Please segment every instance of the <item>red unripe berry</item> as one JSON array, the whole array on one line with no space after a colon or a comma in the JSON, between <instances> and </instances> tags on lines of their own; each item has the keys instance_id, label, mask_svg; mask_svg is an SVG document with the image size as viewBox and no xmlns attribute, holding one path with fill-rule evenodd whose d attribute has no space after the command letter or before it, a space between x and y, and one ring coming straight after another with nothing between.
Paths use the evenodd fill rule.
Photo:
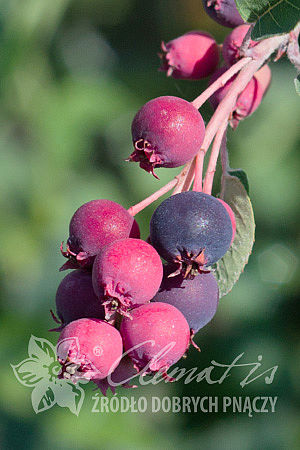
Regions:
<instances>
[{"instance_id":1,"label":"red unripe berry","mask_svg":"<svg viewBox=\"0 0 300 450\"><path fill-rule=\"evenodd\" d=\"M177 167L183 165L194 157L201 147L205 133L205 126L201 115L197 109L189 102L180 98L172 96L162 96L149 101L137 112L132 124L132 137L135 150L130 156L128 160L132 161L139 162L140 167L157 177L154 171L154 167Z\"/></svg>"},{"instance_id":2,"label":"red unripe berry","mask_svg":"<svg viewBox=\"0 0 300 450\"><path fill-rule=\"evenodd\" d=\"M107 319L116 311L121 314L130 316L129 309L137 305L143 304L150 301L159 289L163 274L163 267L159 256L155 249L149 244L143 240L127 238L122 240L116 241L105 247L96 257L93 267L93 284L96 294L100 296L100 301L102 301L105 309ZM101 295L104 290L104 297Z\"/></svg>"},{"instance_id":3,"label":"red unripe berry","mask_svg":"<svg viewBox=\"0 0 300 450\"><path fill-rule=\"evenodd\" d=\"M78 379L86 379L90 380L99 379L103 379L113 372L119 363L122 356L122 341L120 333L112 326L106 322L96 319L84 318L72 322L65 326L60 335L57 346L57 354L59 362L62 366L59 378L71 379L75 384Z\"/></svg>"},{"instance_id":4,"label":"red unripe berry","mask_svg":"<svg viewBox=\"0 0 300 450\"><path fill-rule=\"evenodd\" d=\"M185 79L196 80L204 78L211 75L216 70L219 59L219 53L216 41L207 33L199 31L192 31L166 43L162 42L161 46L163 53L159 55L163 61L160 70L167 72L167 76L171 76L176 79Z\"/></svg>"},{"instance_id":5,"label":"red unripe berry","mask_svg":"<svg viewBox=\"0 0 300 450\"><path fill-rule=\"evenodd\" d=\"M235 0L203 0L203 4L206 11L209 16L218 23L226 27L233 28L244 23L244 21L240 15L236 5Z\"/></svg>"},{"instance_id":6,"label":"red unripe berry","mask_svg":"<svg viewBox=\"0 0 300 450\"><path fill-rule=\"evenodd\" d=\"M250 28L250 25L244 24L235 28L225 39L222 48L222 52L224 61L226 65L230 66L234 64L234 63L238 61L242 55L240 53L240 48L244 40L244 39ZM249 44L249 48L253 47L259 43L250 39Z\"/></svg>"},{"instance_id":7,"label":"red unripe berry","mask_svg":"<svg viewBox=\"0 0 300 450\"><path fill-rule=\"evenodd\" d=\"M236 231L236 221L234 213L230 206L223 200L219 198L218 200L221 202L227 211L230 217L232 225L232 237L230 245L231 246L234 240Z\"/></svg>"},{"instance_id":8,"label":"red unripe berry","mask_svg":"<svg viewBox=\"0 0 300 450\"><path fill-rule=\"evenodd\" d=\"M139 228L133 217L121 205L109 200L100 199L88 202L79 207L71 219L69 227L69 237L67 243L67 251L61 253L70 260L60 269L84 267L90 267L96 254L99 253L100 249L106 245L116 240L129 237L136 238L140 238Z\"/></svg>"},{"instance_id":9,"label":"red unripe berry","mask_svg":"<svg viewBox=\"0 0 300 450\"><path fill-rule=\"evenodd\" d=\"M262 92L262 96L266 96L265 95L270 85L272 76L271 70L267 64L266 64L260 68L255 74L254 76L258 82L259 88Z\"/></svg>"},{"instance_id":10,"label":"red unripe berry","mask_svg":"<svg viewBox=\"0 0 300 450\"><path fill-rule=\"evenodd\" d=\"M164 372L184 355L189 345L190 339L190 331L188 323L182 313L175 307L166 303L158 302L140 306L132 311L132 320L125 318L122 321L120 331L123 341L125 350L129 351L129 355L138 370L145 369L145 373L151 373L159 371Z\"/></svg>"},{"instance_id":11,"label":"red unripe berry","mask_svg":"<svg viewBox=\"0 0 300 450\"><path fill-rule=\"evenodd\" d=\"M240 120L242 120L251 115L258 107L261 102L263 95L262 91L259 87L259 83L255 77L253 77L245 88L238 97L236 103L234 110L232 112L232 117L230 123L233 128L236 128ZM234 75L224 86L219 89L211 96L210 101L213 108L216 109L219 104L224 98L237 75ZM210 84L212 83L228 69L223 67L216 71L214 75L211 77Z\"/></svg>"}]
</instances>

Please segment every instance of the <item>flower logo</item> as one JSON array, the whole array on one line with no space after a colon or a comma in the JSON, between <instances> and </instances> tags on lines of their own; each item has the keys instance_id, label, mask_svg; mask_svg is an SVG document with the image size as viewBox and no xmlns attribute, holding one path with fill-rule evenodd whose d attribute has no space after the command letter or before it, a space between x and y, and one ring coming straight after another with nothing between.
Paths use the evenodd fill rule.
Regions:
<instances>
[{"instance_id":1,"label":"flower logo","mask_svg":"<svg viewBox=\"0 0 300 450\"><path fill-rule=\"evenodd\" d=\"M39 413L49 409L56 404L61 407L67 407L74 414L78 415L84 400L85 394L84 390L78 385L64 378L60 379L57 377L60 371L61 367L57 360L55 347L46 339L36 337L32 335L28 344L28 358L15 365L11 366L18 381L23 385L27 387L33 388L31 395L32 405L35 412ZM79 382L85 384L89 380L80 380Z\"/></svg>"}]
</instances>

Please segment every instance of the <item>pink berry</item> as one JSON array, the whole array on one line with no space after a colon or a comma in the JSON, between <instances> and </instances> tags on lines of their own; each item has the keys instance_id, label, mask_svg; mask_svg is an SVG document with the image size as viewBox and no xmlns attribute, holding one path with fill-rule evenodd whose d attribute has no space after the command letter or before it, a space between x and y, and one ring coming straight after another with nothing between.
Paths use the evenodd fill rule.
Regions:
<instances>
[{"instance_id":1,"label":"pink berry","mask_svg":"<svg viewBox=\"0 0 300 450\"><path fill-rule=\"evenodd\" d=\"M227 211L230 217L232 225L232 237L230 245L231 246L234 240L236 231L236 221L234 213L230 206L223 200L219 198L218 200L221 202Z\"/></svg>"},{"instance_id":2,"label":"pink berry","mask_svg":"<svg viewBox=\"0 0 300 450\"><path fill-rule=\"evenodd\" d=\"M56 308L57 314L63 325L67 324L75 320L88 317L93 318L104 319L105 316L104 309L94 292L92 282L92 276L91 272L80 270L71 271L61 282L56 293Z\"/></svg>"},{"instance_id":3,"label":"pink berry","mask_svg":"<svg viewBox=\"0 0 300 450\"><path fill-rule=\"evenodd\" d=\"M203 4L206 11L209 16L218 23L226 27L233 28L244 23L244 21L239 13L236 5L235 0L203 0Z\"/></svg>"},{"instance_id":4,"label":"pink berry","mask_svg":"<svg viewBox=\"0 0 300 450\"><path fill-rule=\"evenodd\" d=\"M75 384L77 380L82 379L92 380L105 378L112 373L119 363L122 356L122 341L120 333L112 326L106 322L98 319L84 318L72 322L65 326L60 335L57 346L57 352L58 360L62 366L59 378L71 379Z\"/></svg>"},{"instance_id":5,"label":"pink berry","mask_svg":"<svg viewBox=\"0 0 300 450\"><path fill-rule=\"evenodd\" d=\"M132 161L139 162L141 168L151 173L158 178L154 172L154 167L177 167L183 165L194 157L201 147L205 133L205 126L201 115L197 109L189 102L180 98L171 96L162 96L149 101L139 110L134 119L132 125L132 137L135 150L130 156L128 160Z\"/></svg>"},{"instance_id":6,"label":"pink berry","mask_svg":"<svg viewBox=\"0 0 300 450\"><path fill-rule=\"evenodd\" d=\"M240 48L243 42L246 35L250 28L250 25L244 24L237 27L225 38L222 49L223 57L225 63L229 66L233 65L233 64L239 60L242 55L240 53ZM250 40L249 45L250 48L255 46L258 42Z\"/></svg>"},{"instance_id":7,"label":"pink berry","mask_svg":"<svg viewBox=\"0 0 300 450\"><path fill-rule=\"evenodd\" d=\"M93 381L101 391L105 397L109 388L113 394L115 394L117 386L121 386L125 388L134 388L138 386L130 384L130 380L137 375L137 371L134 366L132 360L127 356L123 357L116 369L107 378L99 380L97 379Z\"/></svg>"},{"instance_id":8,"label":"pink berry","mask_svg":"<svg viewBox=\"0 0 300 450\"><path fill-rule=\"evenodd\" d=\"M258 82L259 88L262 92L262 96L266 96L265 95L270 85L272 76L271 70L267 64L266 64L260 68L255 74L254 76Z\"/></svg>"},{"instance_id":9,"label":"pink berry","mask_svg":"<svg viewBox=\"0 0 300 450\"><path fill-rule=\"evenodd\" d=\"M125 318L122 321L120 331L123 341L125 351L128 351L130 357L138 370L143 370L147 373L151 373L159 371L164 373L168 368L179 360L184 354L189 346L190 338L190 331L188 323L182 313L175 307L166 303L158 302L140 306L132 311L132 320Z\"/></svg>"},{"instance_id":10,"label":"pink berry","mask_svg":"<svg viewBox=\"0 0 300 450\"><path fill-rule=\"evenodd\" d=\"M196 80L205 78L213 73L217 67L219 59L219 55L217 43L209 34L199 31L191 31L167 43L162 42L161 47L163 52L160 56L162 60L162 65L160 70L167 72L167 76L171 76L176 79L185 79Z\"/></svg>"},{"instance_id":11,"label":"pink berry","mask_svg":"<svg viewBox=\"0 0 300 450\"><path fill-rule=\"evenodd\" d=\"M122 240L116 241L105 247L96 257L93 268L93 284L96 294L100 296L105 308L106 318L110 317L112 313L116 311L123 315L130 316L129 309L135 306L149 302L159 289L163 274L163 267L159 256L155 249L149 244L143 240L127 238ZM104 290L104 302L102 295Z\"/></svg>"},{"instance_id":12,"label":"pink berry","mask_svg":"<svg viewBox=\"0 0 300 450\"><path fill-rule=\"evenodd\" d=\"M69 237L67 243L67 251L61 253L70 260L60 269L62 270L70 268L87 267L91 266L95 256L100 250L104 246L116 240L128 237L139 238L140 236L138 226L133 217L120 205L112 201L102 199L88 202L84 204L76 211L71 219L69 227Z\"/></svg>"},{"instance_id":13,"label":"pink berry","mask_svg":"<svg viewBox=\"0 0 300 450\"><path fill-rule=\"evenodd\" d=\"M248 84L244 90L239 95L234 109L232 113L232 117L230 122L232 127L236 128L240 120L242 120L251 115L258 107L261 102L262 98L262 92L259 88L257 79L253 77ZM215 110L219 104L223 99L226 95L230 87L235 79L237 75L235 75L222 87L215 92L210 99L210 103ZM210 84L213 82L227 70L227 68L223 67L216 71L214 75L211 77Z\"/></svg>"}]
</instances>

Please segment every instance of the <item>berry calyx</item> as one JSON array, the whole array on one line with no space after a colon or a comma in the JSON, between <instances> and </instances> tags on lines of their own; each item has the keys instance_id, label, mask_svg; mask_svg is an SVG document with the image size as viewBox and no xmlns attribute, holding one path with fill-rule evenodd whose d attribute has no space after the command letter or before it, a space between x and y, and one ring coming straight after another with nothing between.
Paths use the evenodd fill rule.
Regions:
<instances>
[{"instance_id":1,"label":"berry calyx","mask_svg":"<svg viewBox=\"0 0 300 450\"><path fill-rule=\"evenodd\" d=\"M141 168L152 174L158 178L154 171L155 167L177 167L182 165L194 157L201 147L204 138L205 128L202 117L198 110L190 103L178 97L168 96L162 96L149 101L138 111L132 123L132 135L134 150L127 161L132 161L139 162Z\"/></svg>"},{"instance_id":2,"label":"berry calyx","mask_svg":"<svg viewBox=\"0 0 300 450\"><path fill-rule=\"evenodd\" d=\"M120 361L122 356L122 341L120 333L112 325L98 319L84 318L72 322L65 326L60 335L57 346L57 357L62 367L58 377L68 379L75 383L80 379L85 379L90 380L106 378L116 368Z\"/></svg>"},{"instance_id":3,"label":"berry calyx","mask_svg":"<svg viewBox=\"0 0 300 450\"><path fill-rule=\"evenodd\" d=\"M131 317L130 309L135 306L143 304L150 301L158 290L162 279L163 269L160 258L156 250L148 243L139 239L126 238L112 243L105 247L96 257L93 268L93 284L96 295L98 295L105 309L105 317L108 319L114 312Z\"/></svg>"},{"instance_id":4,"label":"berry calyx","mask_svg":"<svg viewBox=\"0 0 300 450\"><path fill-rule=\"evenodd\" d=\"M181 274L175 277L170 277L177 268L172 264L164 265L164 274L162 283L158 292L151 302L160 302L169 304L179 309L186 319L193 335L195 334L209 322L210 322L216 313L219 300L219 291L217 282L212 272L201 272L196 277L190 278L186 278Z\"/></svg>"},{"instance_id":5,"label":"berry calyx","mask_svg":"<svg viewBox=\"0 0 300 450\"><path fill-rule=\"evenodd\" d=\"M166 72L167 76L171 76L176 79L183 79L196 80L205 78L213 73L218 65L219 57L218 47L216 41L207 33L199 31L191 31L167 43L161 42L162 53L158 55L160 56L162 63L160 70Z\"/></svg>"},{"instance_id":6,"label":"berry calyx","mask_svg":"<svg viewBox=\"0 0 300 450\"><path fill-rule=\"evenodd\" d=\"M231 66L236 62L243 56L240 50L245 37L250 29L250 25L244 24L235 28L225 39L222 48L222 52L224 61L226 65ZM250 39L249 41L248 48L252 48L259 43Z\"/></svg>"},{"instance_id":7,"label":"berry calyx","mask_svg":"<svg viewBox=\"0 0 300 450\"><path fill-rule=\"evenodd\" d=\"M132 360L127 356L123 356L122 359L116 369L107 377L103 379L97 379L93 380L93 381L105 397L109 388L114 395L116 392L116 387L121 386L125 388L136 388L137 386L133 384L130 384L130 380L134 378L137 374L137 371L133 364Z\"/></svg>"}]
</instances>

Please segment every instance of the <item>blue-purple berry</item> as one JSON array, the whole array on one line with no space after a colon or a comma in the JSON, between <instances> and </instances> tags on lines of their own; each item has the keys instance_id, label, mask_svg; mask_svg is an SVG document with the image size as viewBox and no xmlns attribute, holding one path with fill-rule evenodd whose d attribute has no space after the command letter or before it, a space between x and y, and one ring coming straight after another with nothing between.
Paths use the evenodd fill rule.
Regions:
<instances>
[{"instance_id":1,"label":"blue-purple berry","mask_svg":"<svg viewBox=\"0 0 300 450\"><path fill-rule=\"evenodd\" d=\"M174 195L168 198L161 203L155 211L151 219L150 226L150 235L151 243L158 252L166 261L176 263L180 269L184 269L187 275L192 269L198 268L202 269L215 263L226 253L230 246L233 234L231 219L226 209L219 200L212 196L201 192L190 191Z\"/></svg>"}]
</instances>

